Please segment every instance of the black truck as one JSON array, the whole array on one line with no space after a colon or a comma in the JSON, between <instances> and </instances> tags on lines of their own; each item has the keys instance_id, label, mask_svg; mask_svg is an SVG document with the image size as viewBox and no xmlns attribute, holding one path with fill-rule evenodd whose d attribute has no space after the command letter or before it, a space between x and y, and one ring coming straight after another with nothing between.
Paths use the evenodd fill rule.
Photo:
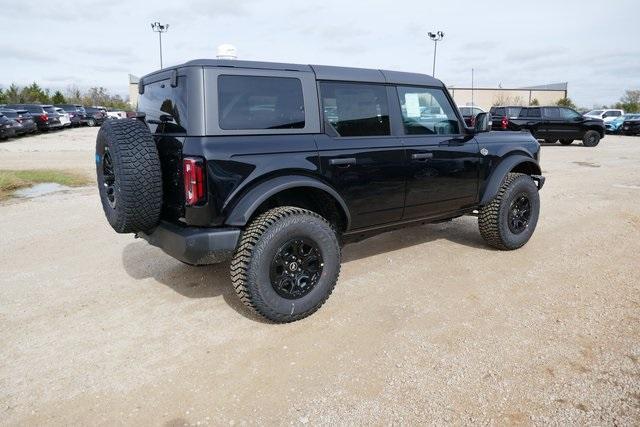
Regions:
<instances>
[{"instance_id":1,"label":"black truck","mask_svg":"<svg viewBox=\"0 0 640 427\"><path fill-rule=\"evenodd\" d=\"M540 205L538 192L545 182L539 165L540 145L528 132L488 132L492 126L486 113L478 114L474 128L467 128L443 82L426 75L382 70L227 60L195 60L143 76L139 84L139 112L136 119L105 121L98 134L96 145L96 169L101 202L108 221L117 233L133 233L186 264L199 265L231 260L231 283L245 305L273 322L291 322L317 311L330 295L339 277L341 245L400 227L447 220L464 215L478 215L480 233L489 245L502 250L518 249L530 239L538 221Z\"/></svg>"},{"instance_id":2,"label":"black truck","mask_svg":"<svg viewBox=\"0 0 640 427\"><path fill-rule=\"evenodd\" d=\"M516 117L508 117L506 124L503 128L510 130L521 130L528 131L537 139L543 140L547 143L555 143L559 141L564 145L570 145L575 140L582 140L584 147L596 147L605 134L605 128L603 120L583 116L571 108L554 106L535 107L521 107Z\"/></svg>"}]
</instances>

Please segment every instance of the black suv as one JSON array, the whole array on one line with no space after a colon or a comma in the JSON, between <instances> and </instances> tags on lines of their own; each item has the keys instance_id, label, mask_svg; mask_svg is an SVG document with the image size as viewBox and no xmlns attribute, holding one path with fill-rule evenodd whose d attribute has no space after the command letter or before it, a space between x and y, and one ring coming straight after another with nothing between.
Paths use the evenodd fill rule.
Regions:
<instances>
[{"instance_id":1,"label":"black suv","mask_svg":"<svg viewBox=\"0 0 640 427\"><path fill-rule=\"evenodd\" d=\"M512 130L527 130L537 139L541 139L548 143L555 143L559 140L562 145L569 145L575 140L582 140L585 147L596 147L605 134L604 122L600 119L585 117L571 108L554 106L542 107L522 107L517 118L509 118L508 128Z\"/></svg>"},{"instance_id":2,"label":"black suv","mask_svg":"<svg viewBox=\"0 0 640 427\"><path fill-rule=\"evenodd\" d=\"M192 265L209 264L231 259L231 281L241 300L254 311L275 322L289 322L308 316L319 308L331 294L339 274L341 245L399 227L446 220L465 215L478 215L480 233L489 245L504 250L518 249L529 240L537 224L540 205L538 192L544 182L538 162L541 147L530 134L521 132L491 132L487 113L477 115L475 128L468 128L442 82L426 75L380 70L307 65L218 60L197 60L146 75L139 81L139 119L107 120L98 133L96 145L97 180L103 208L110 225L119 233L135 233L179 260Z\"/></svg>"}]
</instances>

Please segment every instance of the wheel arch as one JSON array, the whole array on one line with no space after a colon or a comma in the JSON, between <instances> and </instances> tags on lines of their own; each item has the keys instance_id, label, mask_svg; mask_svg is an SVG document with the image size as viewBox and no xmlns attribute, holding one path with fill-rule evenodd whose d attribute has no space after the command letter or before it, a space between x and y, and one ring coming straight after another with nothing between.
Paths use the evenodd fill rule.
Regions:
<instances>
[{"instance_id":1,"label":"wheel arch","mask_svg":"<svg viewBox=\"0 0 640 427\"><path fill-rule=\"evenodd\" d=\"M288 175L275 177L257 184L243 194L233 206L227 217L225 224L232 226L244 226L254 217L273 204L286 200L288 204L313 210L317 213L326 217L335 210L338 216L334 218L325 218L344 231L349 230L351 223L351 218L349 210L345 202L335 189L320 180L301 175Z\"/></svg>"},{"instance_id":2,"label":"wheel arch","mask_svg":"<svg viewBox=\"0 0 640 427\"><path fill-rule=\"evenodd\" d=\"M532 176L540 176L542 173L540 166L533 158L519 154L515 154L509 156L502 160L492 173L488 180L481 198L480 205L483 206L490 202L496 196L505 177L510 173L523 173ZM541 188L543 181L538 181L538 187Z\"/></svg>"}]
</instances>

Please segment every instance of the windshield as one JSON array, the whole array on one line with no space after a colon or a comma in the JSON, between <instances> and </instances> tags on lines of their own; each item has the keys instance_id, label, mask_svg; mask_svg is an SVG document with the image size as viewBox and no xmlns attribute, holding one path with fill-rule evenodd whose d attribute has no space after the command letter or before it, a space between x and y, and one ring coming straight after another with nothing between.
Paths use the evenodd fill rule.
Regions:
<instances>
[{"instance_id":1,"label":"windshield","mask_svg":"<svg viewBox=\"0 0 640 427\"><path fill-rule=\"evenodd\" d=\"M603 110L592 110L585 114L588 115L593 115L598 116L602 114L603 112Z\"/></svg>"}]
</instances>

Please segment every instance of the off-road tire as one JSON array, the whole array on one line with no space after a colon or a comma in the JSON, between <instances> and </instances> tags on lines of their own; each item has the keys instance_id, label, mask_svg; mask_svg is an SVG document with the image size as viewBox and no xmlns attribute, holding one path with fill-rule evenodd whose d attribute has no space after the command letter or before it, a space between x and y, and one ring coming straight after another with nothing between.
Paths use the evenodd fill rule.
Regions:
<instances>
[{"instance_id":1,"label":"off-road tire","mask_svg":"<svg viewBox=\"0 0 640 427\"><path fill-rule=\"evenodd\" d=\"M509 173L504 180L497 194L488 204L481 208L478 218L479 229L483 238L489 245L501 250L511 250L519 248L527 243L534 231L538 221L540 204L539 199L538 189L533 180L529 175L518 173ZM531 216L527 228L519 234L514 234L510 229L508 223L509 211L514 200L522 194L526 194L531 204Z\"/></svg>"},{"instance_id":2,"label":"off-road tire","mask_svg":"<svg viewBox=\"0 0 640 427\"><path fill-rule=\"evenodd\" d=\"M91 119L87 121L87 125L90 127L95 127L96 125L96 124L95 120Z\"/></svg>"},{"instance_id":3,"label":"off-road tire","mask_svg":"<svg viewBox=\"0 0 640 427\"><path fill-rule=\"evenodd\" d=\"M314 212L302 208L286 206L272 209L254 219L243 232L237 249L232 260L230 272L233 286L241 301L254 312L275 323L286 323L299 320L312 314L320 308L332 293L340 273L340 248L336 232L326 220ZM270 274L271 264L277 252L286 242L298 238L311 239L318 247L322 257L322 271L317 283L308 293L297 299L288 299L278 294L271 283Z\"/></svg>"},{"instance_id":4,"label":"off-road tire","mask_svg":"<svg viewBox=\"0 0 640 427\"><path fill-rule=\"evenodd\" d=\"M108 221L117 233L130 233L150 231L158 224L163 200L161 168L159 156L153 137L146 125L135 119L106 121L99 130L96 142L96 172L102 206ZM115 179L110 188L116 202L110 203L103 166L107 150L115 173Z\"/></svg>"},{"instance_id":5,"label":"off-road tire","mask_svg":"<svg viewBox=\"0 0 640 427\"><path fill-rule=\"evenodd\" d=\"M554 144L559 140L557 139L544 139L544 142L548 144Z\"/></svg>"},{"instance_id":6,"label":"off-road tire","mask_svg":"<svg viewBox=\"0 0 640 427\"><path fill-rule=\"evenodd\" d=\"M573 139L560 139L560 143L563 145L571 145L573 143Z\"/></svg>"},{"instance_id":7,"label":"off-road tire","mask_svg":"<svg viewBox=\"0 0 640 427\"><path fill-rule=\"evenodd\" d=\"M583 145L586 147L593 147L597 146L601 138L599 133L594 130L590 130L585 133L585 134L582 141L583 141Z\"/></svg>"}]
</instances>

